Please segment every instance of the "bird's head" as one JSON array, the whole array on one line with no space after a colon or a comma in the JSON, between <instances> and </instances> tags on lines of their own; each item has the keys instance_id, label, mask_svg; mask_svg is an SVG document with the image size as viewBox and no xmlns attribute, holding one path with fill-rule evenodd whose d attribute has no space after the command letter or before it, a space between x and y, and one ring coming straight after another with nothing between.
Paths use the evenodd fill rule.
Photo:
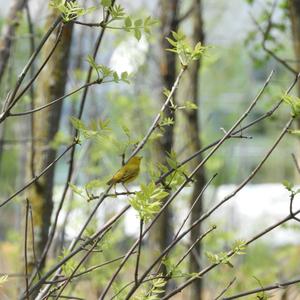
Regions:
<instances>
[{"instance_id":1,"label":"bird's head","mask_svg":"<svg viewBox=\"0 0 300 300\"><path fill-rule=\"evenodd\" d=\"M143 157L141 156L134 156L134 157L130 159L131 163L138 164L140 164L140 162Z\"/></svg>"}]
</instances>

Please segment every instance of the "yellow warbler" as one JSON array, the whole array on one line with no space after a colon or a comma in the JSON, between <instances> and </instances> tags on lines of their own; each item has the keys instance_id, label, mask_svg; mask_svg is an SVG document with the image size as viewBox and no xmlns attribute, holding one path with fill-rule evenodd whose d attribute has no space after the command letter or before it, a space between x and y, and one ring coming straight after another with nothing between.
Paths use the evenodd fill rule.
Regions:
<instances>
[{"instance_id":1,"label":"yellow warbler","mask_svg":"<svg viewBox=\"0 0 300 300\"><path fill-rule=\"evenodd\" d=\"M140 156L135 156L130 159L122 168L117 171L114 175L107 183L109 185L113 184L122 183L124 186L124 183L128 183L132 181L138 176L140 169L140 164L142 157Z\"/></svg>"}]
</instances>

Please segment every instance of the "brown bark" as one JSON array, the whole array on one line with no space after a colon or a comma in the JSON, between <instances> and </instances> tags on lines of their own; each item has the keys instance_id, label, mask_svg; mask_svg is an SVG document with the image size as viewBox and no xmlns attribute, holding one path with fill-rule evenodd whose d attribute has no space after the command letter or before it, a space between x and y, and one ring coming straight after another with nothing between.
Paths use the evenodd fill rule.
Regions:
<instances>
[{"instance_id":1,"label":"brown bark","mask_svg":"<svg viewBox=\"0 0 300 300\"><path fill-rule=\"evenodd\" d=\"M165 50L170 47L165 37L170 35L171 31L178 31L178 0L160 0L160 17L161 25L160 32L161 30L160 51L160 70L162 85L169 90L171 89L176 77L176 55ZM171 209L169 206L159 218L150 235L151 243L154 247L154 254L161 253L161 251L167 247L171 240L172 236L172 227L171 220L172 214ZM171 151L173 146L173 126L165 126L163 135L159 140L155 146L155 152L156 160L163 165L167 165L166 159L167 153ZM165 111L165 117L175 119L174 111L168 107ZM166 98L162 95L162 104Z\"/></svg>"},{"instance_id":2,"label":"brown bark","mask_svg":"<svg viewBox=\"0 0 300 300\"><path fill-rule=\"evenodd\" d=\"M291 24L292 32L293 43L295 56L296 60L296 64L295 66L297 71L299 72L300 70L300 0L289 0L289 8ZM300 96L300 83L298 83L298 93Z\"/></svg>"},{"instance_id":3,"label":"brown bark","mask_svg":"<svg viewBox=\"0 0 300 300\"><path fill-rule=\"evenodd\" d=\"M186 131L188 138L188 155L197 152L201 147L200 135L201 133L200 122L198 110L190 110L186 112L186 125L187 127ZM184 91L184 97L199 106L199 80L201 61L199 60L191 63L187 71L187 75L184 81L185 86ZM201 0L193 0L193 9L190 16L192 28L192 33L191 40L194 45L198 42L204 43L204 36L202 12L202 5ZM190 201L191 206L198 197L206 182L204 169L202 167L194 176L195 184L194 182L193 190ZM189 272L199 272L200 269L199 264L199 260L201 253L201 243L198 243L194 249L193 255L190 256L189 261ZM194 281L190 288L190 295L189 299L194 300L202 299L201 295L202 287L202 280L200 279ZM191 214L191 224L203 213L203 200L201 197L194 207ZM191 244L201 235L201 226L200 224L191 231ZM194 169L202 160L201 154L192 161L191 168Z\"/></svg>"},{"instance_id":4,"label":"brown bark","mask_svg":"<svg viewBox=\"0 0 300 300\"><path fill-rule=\"evenodd\" d=\"M63 28L61 39L55 51L38 79L36 93L37 93L34 105L38 107L48 103L64 94L67 80L67 76L73 25L67 23ZM37 256L39 258L47 241L53 206L53 195L54 175L55 169L53 167L29 189L28 195L33 211L34 233L35 249ZM56 156L56 150L49 146L59 128L60 115L61 115L62 102L60 102L34 114L34 126L33 130L35 142L34 149L35 149L34 162L35 172L38 173L52 162ZM57 37L57 33L53 33L43 50L42 61L46 58L53 47ZM32 236L29 235L28 247L28 268L30 273L34 266L34 259L32 246ZM53 11L47 18L46 28L58 17ZM42 262L42 268L45 262Z\"/></svg>"}]
</instances>

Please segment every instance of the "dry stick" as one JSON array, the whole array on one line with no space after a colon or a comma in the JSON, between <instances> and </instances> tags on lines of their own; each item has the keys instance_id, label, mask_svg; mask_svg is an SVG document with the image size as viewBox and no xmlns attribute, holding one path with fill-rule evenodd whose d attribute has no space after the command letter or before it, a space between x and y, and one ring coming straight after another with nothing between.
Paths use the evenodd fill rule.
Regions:
<instances>
[{"instance_id":1,"label":"dry stick","mask_svg":"<svg viewBox=\"0 0 300 300\"><path fill-rule=\"evenodd\" d=\"M201 222L208 218L211 214L226 202L237 194L255 175L260 169L264 163L268 158L277 146L281 140L287 132L290 126L294 119L293 116L287 123L277 139L264 157L254 170L251 173L234 191L227 196L221 201L201 217L195 222L194 222L192 226L184 232L163 251L163 253L170 250L179 240L183 238L184 235L191 231L193 227L197 225ZM159 260L156 259L154 263L146 270L139 280L140 283L147 275ZM132 296L136 289L137 288L132 288L132 289L128 294L126 299L128 299Z\"/></svg>"},{"instance_id":2,"label":"dry stick","mask_svg":"<svg viewBox=\"0 0 300 300\"><path fill-rule=\"evenodd\" d=\"M70 259L80 252L100 235L104 232L113 224L128 210L130 206L125 206L119 213L113 217L104 225L98 230L99 231L89 238L88 238L77 248L72 251L65 257L44 274L42 278L33 286L29 288L29 294L31 295L36 289L40 287L41 284L45 283L47 278L53 274L56 271ZM40 293L36 298L36 300L41 299L44 297L44 293ZM24 300L24 295L20 298ZM44 291L47 293L49 289L48 289ZM49 287L53 284L51 283L50 282ZM57 275L56 273L55 278Z\"/></svg>"},{"instance_id":3,"label":"dry stick","mask_svg":"<svg viewBox=\"0 0 300 300\"><path fill-rule=\"evenodd\" d=\"M219 265L221 263L214 263L204 269L197 274L197 278L192 278L187 281L171 292L161 299L161 300L165 300L170 298L176 294L182 291L182 290L200 277L207 273ZM272 225L253 237L245 243L245 247L249 245L269 232L273 230L277 227L283 224L292 219L293 219L293 216L289 215L288 216L273 225ZM235 252L232 250L227 253L227 257L229 258L234 255ZM294 214L299 214L300 210L299 210Z\"/></svg>"},{"instance_id":4,"label":"dry stick","mask_svg":"<svg viewBox=\"0 0 300 300\"><path fill-rule=\"evenodd\" d=\"M26 208L25 221L25 225L24 242L24 257L25 269L25 273L26 293L26 298L29 300L28 287L29 289L28 280L28 266L27 253L27 249L28 231L28 224L29 206L29 202L27 198L26 199Z\"/></svg>"},{"instance_id":5,"label":"dry stick","mask_svg":"<svg viewBox=\"0 0 300 300\"><path fill-rule=\"evenodd\" d=\"M10 113L10 116L22 116L35 113L55 104L55 103L59 102L68 97L76 93L81 90L93 85L102 83L102 79L98 79L94 81L83 85L67 94L64 95L50 102L49 103L34 109L29 110L24 112L14 113Z\"/></svg>"},{"instance_id":6,"label":"dry stick","mask_svg":"<svg viewBox=\"0 0 300 300\"><path fill-rule=\"evenodd\" d=\"M236 280L236 277L234 277L225 288L214 300L219 300L230 288Z\"/></svg>"},{"instance_id":7,"label":"dry stick","mask_svg":"<svg viewBox=\"0 0 300 300\"><path fill-rule=\"evenodd\" d=\"M74 161L76 146L72 150L70 156L70 160L68 173L66 183L63 191L62 196L57 209L52 227L45 247L42 254L41 259L45 259L53 240L55 234L58 218L64 203L69 187L69 183L72 178ZM79 109L78 119L81 119L87 95L88 88L92 77L93 68L90 65L86 81L84 91L81 101L80 110ZM96 59L97 54L102 41L104 36L105 28L103 28L100 33L94 47L93 58ZM109 18L110 12L109 9L105 17L105 23ZM36 272L32 274L32 278L31 282L33 282L37 272L37 269ZM78 130L75 130L74 138L78 135ZM99 207L103 200L100 199L97 208ZM111 5L114 5L115 0L113 0ZM97 212L95 209L93 213ZM85 230L83 229L81 233Z\"/></svg>"},{"instance_id":8,"label":"dry stick","mask_svg":"<svg viewBox=\"0 0 300 300\"><path fill-rule=\"evenodd\" d=\"M270 80L273 75L273 71L272 71L261 89L258 94L251 103L247 109L231 128L223 137L213 148L209 153L197 166L192 172L188 178L177 190L165 203L149 225L144 232L143 236L148 232L156 221L160 216L165 209L174 199L182 190L186 185L187 183L218 149L223 143L233 132L236 128L247 116L254 107L260 98L268 84L269 84ZM103 300L115 279L127 261L131 254L135 249L138 244L138 241L136 241L129 250L120 265L117 269L108 283L99 299Z\"/></svg>"},{"instance_id":9,"label":"dry stick","mask_svg":"<svg viewBox=\"0 0 300 300\"><path fill-rule=\"evenodd\" d=\"M19 73L18 79L15 86L13 91L9 93L6 100L5 99L5 104L2 112L0 115L0 123L4 121L9 114L9 110L6 109L11 105L12 101L13 102L16 95L25 77L25 76L31 67L31 66L35 60L41 50L48 39L57 26L61 23L61 17L58 17L55 21L51 26L40 42L35 51L32 55L20 74Z\"/></svg>"},{"instance_id":10,"label":"dry stick","mask_svg":"<svg viewBox=\"0 0 300 300\"><path fill-rule=\"evenodd\" d=\"M139 264L141 252L142 241L143 237L142 235L143 231L143 219L140 219L140 226L139 237L139 241L137 255L135 270L135 277L134 277L136 285L138 282L138 278Z\"/></svg>"},{"instance_id":11,"label":"dry stick","mask_svg":"<svg viewBox=\"0 0 300 300\"><path fill-rule=\"evenodd\" d=\"M291 281L281 283L277 283L266 287L259 288L246 292L241 293L236 295L224 298L222 299L225 300L230 300L239 298L250 295L255 294L261 292L268 291L276 289L278 289L291 285L298 283L300 283L300 279L296 279Z\"/></svg>"},{"instance_id":12,"label":"dry stick","mask_svg":"<svg viewBox=\"0 0 300 300\"><path fill-rule=\"evenodd\" d=\"M42 176L50 169L71 149L79 142L77 141L75 141L64 150L61 155L60 155L52 162L40 173L30 180L27 184L17 191L7 199L0 204L0 208L7 204L9 202L15 197L25 190L31 185L35 182Z\"/></svg>"}]
</instances>

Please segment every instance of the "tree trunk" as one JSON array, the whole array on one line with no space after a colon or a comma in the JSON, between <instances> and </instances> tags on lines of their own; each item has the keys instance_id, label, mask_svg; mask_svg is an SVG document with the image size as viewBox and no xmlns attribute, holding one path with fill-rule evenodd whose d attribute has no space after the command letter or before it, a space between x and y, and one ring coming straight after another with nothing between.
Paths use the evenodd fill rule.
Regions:
<instances>
[{"instance_id":1,"label":"tree trunk","mask_svg":"<svg viewBox=\"0 0 300 300\"><path fill-rule=\"evenodd\" d=\"M19 25L19 21L18 21L21 17L19 14L25 6L26 0L13 0L10 10L6 19L8 20L3 27L1 36L0 47L0 84L4 74L8 63L15 36L15 33ZM0 165L1 167L1 162L3 151L3 141L5 134L4 123L0 127Z\"/></svg>"},{"instance_id":2,"label":"tree trunk","mask_svg":"<svg viewBox=\"0 0 300 300\"><path fill-rule=\"evenodd\" d=\"M289 0L289 6L290 18L291 22L292 34L294 49L295 54L296 62L295 66L297 71L300 71L300 0ZM298 81L298 93L300 96L300 84Z\"/></svg>"},{"instance_id":3,"label":"tree trunk","mask_svg":"<svg viewBox=\"0 0 300 300\"><path fill-rule=\"evenodd\" d=\"M186 114L186 124L187 128L186 131L188 138L188 155L193 153L201 149L201 144L200 137L201 131L198 110L189 110L185 112ZM185 100L189 100L199 106L199 86L200 64L202 63L198 60L189 65L186 76L184 79L184 84ZM193 9L191 13L191 19L192 31L191 40L194 45L198 42L204 43L204 35L201 0L193 0ZM194 176L195 184L194 182L193 190L190 201L190 205L192 205L201 192L206 182L204 169L202 167ZM190 255L189 262L189 272L199 272L200 269L199 264L199 260L201 253L201 243L198 243L195 247L193 252L195 255ZM191 286L189 299L194 300L202 299L201 295L202 287L202 280L198 278ZM197 202L192 211L191 216L191 223L193 223L203 212L202 196ZM201 235L201 226L200 224L191 231L191 244ZM191 168L193 169L202 161L202 156L198 155L191 163Z\"/></svg>"},{"instance_id":4,"label":"tree trunk","mask_svg":"<svg viewBox=\"0 0 300 300\"><path fill-rule=\"evenodd\" d=\"M166 37L170 35L171 31L178 31L178 0L160 0L161 41L160 42L160 72L162 85L169 90L171 89L176 77L176 54L166 51L169 46ZM157 221L150 235L151 243L155 249L154 254L161 253L163 249L165 249L171 241L172 237L172 226L171 222L172 214L171 209L169 206ZM156 161L164 165L167 165L166 157L168 152L172 151L173 143L173 126L166 126L162 137L157 142L155 146L155 151ZM167 107L164 116L175 120L174 111ZM161 102L164 103L166 99L162 96ZM160 270L163 272L166 270Z\"/></svg>"},{"instance_id":5,"label":"tree trunk","mask_svg":"<svg viewBox=\"0 0 300 300\"><path fill-rule=\"evenodd\" d=\"M37 93L34 106L37 107L44 105L61 96L64 95L67 78L72 32L73 27L72 24L66 24L63 28L61 39L55 51L38 79L37 86ZM28 192L28 198L32 206L33 211L34 233L35 251L38 260L48 239L48 233L51 222L51 218L53 205L54 168L51 168L45 175L32 185ZM49 165L56 158L56 150L51 148L50 144L58 130L62 105L62 101L34 114L34 126L33 130L34 134L33 139L35 140L34 145L35 153L34 158L34 166L36 174ZM30 274L34 266L34 258L32 244L32 236L28 233L28 269ZM57 33L53 33L43 50L42 61L46 58L53 47L57 37ZM54 12L47 17L46 28L58 17ZM45 260L41 264L41 268L44 268Z\"/></svg>"}]
</instances>

